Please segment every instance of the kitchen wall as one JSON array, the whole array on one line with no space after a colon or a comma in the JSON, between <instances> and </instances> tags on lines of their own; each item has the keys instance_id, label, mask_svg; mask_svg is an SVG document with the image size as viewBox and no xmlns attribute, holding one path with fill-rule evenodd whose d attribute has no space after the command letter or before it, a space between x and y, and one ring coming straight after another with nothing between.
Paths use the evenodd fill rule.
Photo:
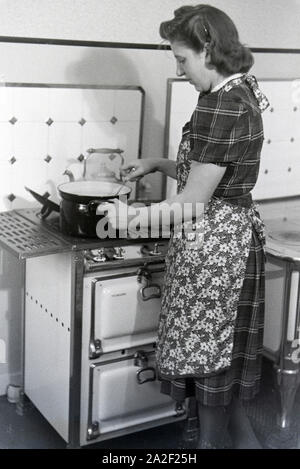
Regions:
<instances>
[{"instance_id":1,"label":"kitchen wall","mask_svg":"<svg viewBox=\"0 0 300 469\"><path fill-rule=\"evenodd\" d=\"M142 86L146 93L146 113L142 157L164 156L164 140L167 78L175 77L175 67L172 55L164 51L154 51L123 49L106 50L97 48L28 44L0 43L0 82L79 84L126 84ZM144 43L161 43L158 28L161 21L171 17L174 9L183 4L198 4L195 0L6 0L0 0L0 36L52 38L75 40ZM300 40L298 24L300 15L300 0L290 0L211 0L210 4L225 10L237 24L243 42L253 47L300 48ZM8 382L19 382L20 359L20 324L21 284L17 262L6 260L5 267L10 274L0 273L0 331L1 350L6 347L6 363L0 363L0 394L4 393ZM298 78L300 69L300 55L286 54L257 54L254 72L261 78ZM152 186L148 197L160 198L161 193L161 179L157 176L151 176L148 181Z\"/></svg>"},{"instance_id":2,"label":"kitchen wall","mask_svg":"<svg viewBox=\"0 0 300 469\"><path fill-rule=\"evenodd\" d=\"M108 52L103 49L93 48L22 44L0 43L0 82L24 82L80 84L126 84L142 86L146 93L145 121L142 157L164 156L165 103L167 78L175 77L175 65L172 56L161 51L112 49ZM160 22L171 17L174 9L183 4L197 4L199 1L166 0L63 0L0 0L1 11L0 24L0 36L53 38L77 40L147 43L161 43L158 31ZM300 14L300 0L255 0L251 2L244 0L212 0L210 4L225 9L237 24L243 42L253 47L300 47L300 41L296 21ZM274 55L256 54L256 66L252 70L262 78L296 78L300 69L300 55ZM160 175L149 175L145 180L147 190L146 197L158 199L162 196L162 179Z\"/></svg>"},{"instance_id":3,"label":"kitchen wall","mask_svg":"<svg viewBox=\"0 0 300 469\"><path fill-rule=\"evenodd\" d=\"M1 0L0 35L27 37L35 37L73 39L123 42L154 43L161 42L158 33L158 26L162 20L170 18L174 10L184 4L200 4L202 0L31 0ZM298 27L300 12L300 0L211 0L203 2L225 10L233 19L239 28L242 40L254 47L300 47L300 39L298 31Z\"/></svg>"}]
</instances>

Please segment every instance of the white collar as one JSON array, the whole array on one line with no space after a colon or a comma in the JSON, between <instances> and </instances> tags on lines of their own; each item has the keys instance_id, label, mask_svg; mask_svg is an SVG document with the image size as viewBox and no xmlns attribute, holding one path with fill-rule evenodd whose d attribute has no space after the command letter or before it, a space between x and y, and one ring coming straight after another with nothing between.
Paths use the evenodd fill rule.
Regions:
<instances>
[{"instance_id":1,"label":"white collar","mask_svg":"<svg viewBox=\"0 0 300 469\"><path fill-rule=\"evenodd\" d=\"M236 73L226 78L220 83L214 87L211 91L211 92L215 92L222 88L226 83L234 79L236 79L244 75L242 74L244 73Z\"/></svg>"}]
</instances>

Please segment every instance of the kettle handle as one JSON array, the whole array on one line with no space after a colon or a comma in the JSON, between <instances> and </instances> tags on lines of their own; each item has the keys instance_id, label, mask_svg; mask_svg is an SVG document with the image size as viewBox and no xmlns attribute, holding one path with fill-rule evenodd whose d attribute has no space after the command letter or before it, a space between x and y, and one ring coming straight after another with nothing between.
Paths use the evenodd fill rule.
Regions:
<instances>
[{"instance_id":1,"label":"kettle handle","mask_svg":"<svg viewBox=\"0 0 300 469\"><path fill-rule=\"evenodd\" d=\"M116 157L114 156L119 156L121 160L120 162L119 169L120 169L122 165L123 167L124 161L124 156L121 154L122 150L119 151L121 152L114 154L112 154L110 159L112 160ZM122 178L123 177L117 177L116 172L115 174L116 180L122 183L123 183Z\"/></svg>"},{"instance_id":2,"label":"kettle handle","mask_svg":"<svg viewBox=\"0 0 300 469\"><path fill-rule=\"evenodd\" d=\"M120 149L102 148L89 148L87 151L87 153L91 154L94 153L99 153L106 154L115 153L120 154L124 152L125 151Z\"/></svg>"}]
</instances>

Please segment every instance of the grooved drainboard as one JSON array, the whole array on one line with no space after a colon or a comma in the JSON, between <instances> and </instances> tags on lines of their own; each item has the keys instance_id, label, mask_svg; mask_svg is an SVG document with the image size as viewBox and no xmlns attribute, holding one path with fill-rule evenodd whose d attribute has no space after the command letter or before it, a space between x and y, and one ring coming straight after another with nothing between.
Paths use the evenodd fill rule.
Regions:
<instances>
[{"instance_id":1,"label":"grooved drainboard","mask_svg":"<svg viewBox=\"0 0 300 469\"><path fill-rule=\"evenodd\" d=\"M8 212L0 213L0 242L10 249L15 254L19 256L34 254L38 253L43 254L57 249L62 247L62 242L54 236L42 230L38 227L15 212Z\"/></svg>"}]
</instances>

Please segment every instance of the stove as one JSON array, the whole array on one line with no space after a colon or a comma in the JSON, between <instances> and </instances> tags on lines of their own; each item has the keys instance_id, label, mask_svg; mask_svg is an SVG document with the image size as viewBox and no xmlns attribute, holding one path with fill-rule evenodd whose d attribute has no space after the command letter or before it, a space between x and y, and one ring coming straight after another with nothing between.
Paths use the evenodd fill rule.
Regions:
<instances>
[{"instance_id":1,"label":"stove","mask_svg":"<svg viewBox=\"0 0 300 469\"><path fill-rule=\"evenodd\" d=\"M132 432L172 422L186 417L185 407L176 405L171 398L160 393L160 385L156 376L155 357L156 335L165 270L164 261L169 239L88 239L66 236L60 232L58 215L53 213L43 220L38 209L24 209L0 214L0 242L2 246L20 259L24 268L24 310L22 315L23 325L23 396L27 396L66 442L69 447L79 447Z\"/></svg>"}]
</instances>

